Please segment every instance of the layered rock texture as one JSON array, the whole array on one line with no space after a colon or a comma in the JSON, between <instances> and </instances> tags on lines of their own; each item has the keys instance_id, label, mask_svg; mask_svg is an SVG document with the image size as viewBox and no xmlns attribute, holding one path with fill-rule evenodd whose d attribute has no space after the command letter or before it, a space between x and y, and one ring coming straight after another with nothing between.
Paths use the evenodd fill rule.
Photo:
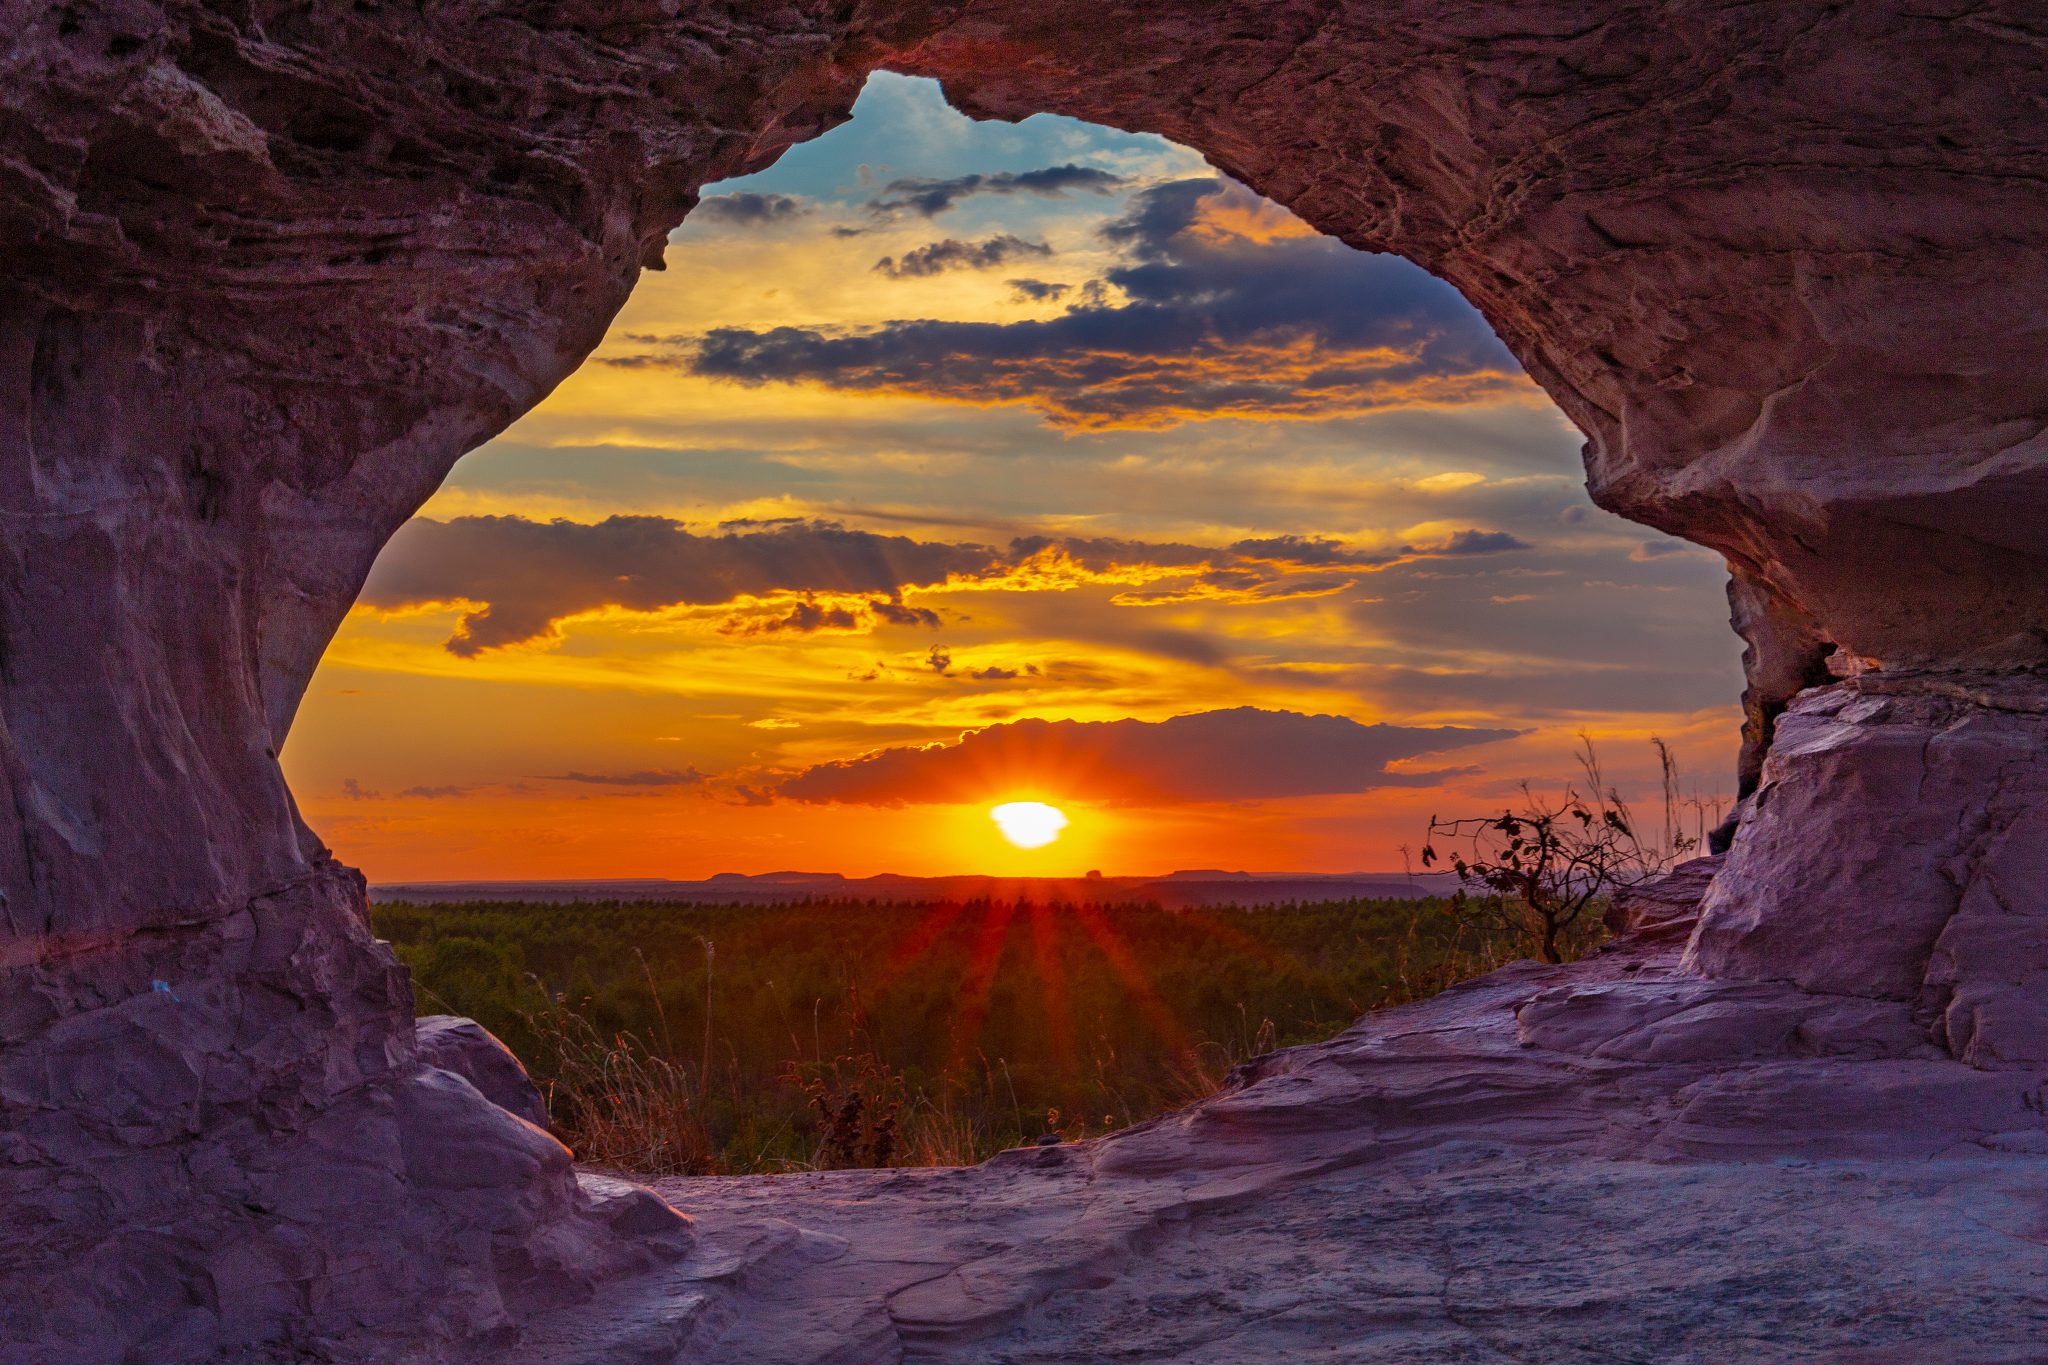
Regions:
<instances>
[{"instance_id":1,"label":"layered rock texture","mask_svg":"<svg viewBox=\"0 0 2048 1365\"><path fill-rule=\"evenodd\" d=\"M1639 1097L1716 1075L1683 1111L1734 1153L1809 1100L1856 1159L1920 1149L1893 1109L1978 1152L2028 1148L2042 1121L1973 1096L2036 1094L2047 1058L2042 674L2048 639L2048 27L2024 0L1833 3L1133 0L798 0L771 6L676 0L434 4L0 0L0 1047L0 1345L34 1359L175 1359L342 1342L508 1341L532 1313L594 1293L635 1265L703 1265L680 1218L644 1194L575 1175L559 1145L418 1054L404 974L366 932L361 888L298 818L275 762L302 688L380 546L464 452L532 405L582 359L704 183L751 168L842 118L874 66L934 74L970 113L1056 112L1170 135L1354 246L1405 253L1459 285L1587 435L1588 481L1602 504L1726 554L1749 674L1744 821L1666 984L1534 999L1487 1073L1524 1098L1626 1074ZM1280 1067L1250 1088L1256 1154L1339 1141L1374 1111ZM1507 1110L1428 1099L1461 1092L1455 1065L1413 1099L1442 1142L1486 1137ZM1768 1039L1831 1059L1825 1072L1770 1071ZM1379 1095L1367 1046L1332 1061ZM1147 1160L1225 1161L1131 1140Z\"/></svg>"},{"instance_id":2,"label":"layered rock texture","mask_svg":"<svg viewBox=\"0 0 2048 1365\"><path fill-rule=\"evenodd\" d=\"M958 1361L1437 1362L2034 1361L2048 1320L2048 1145L2040 1078L1962 1068L1929 1043L1902 1004L1700 979L1678 966L1680 940L1646 933L1569 968L1521 964L1419 1004L1368 1016L1335 1041L1260 1057L1212 1099L1105 1141L1009 1152L976 1169L659 1182L660 1194L698 1213L696 1252L533 1325L509 1361Z\"/></svg>"}]
</instances>

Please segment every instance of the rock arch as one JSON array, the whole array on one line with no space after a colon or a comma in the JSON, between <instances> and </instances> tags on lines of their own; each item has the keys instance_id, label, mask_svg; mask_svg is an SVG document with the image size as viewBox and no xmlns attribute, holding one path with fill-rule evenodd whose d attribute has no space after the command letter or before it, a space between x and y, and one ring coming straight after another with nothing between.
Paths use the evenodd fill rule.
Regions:
<instances>
[{"instance_id":1,"label":"rock arch","mask_svg":"<svg viewBox=\"0 0 2048 1365\"><path fill-rule=\"evenodd\" d=\"M1750 680L1742 772L1755 795L1686 957L1696 974L1898 1002L1955 1055L1983 1067L2048 1062L2048 680L2048 93L2038 16L2025 4L1444 3L796 0L773 8L671 0L543 5L76 3L0 6L11 38L0 69L0 935L0 1207L23 1234L0 1257L0 1306L57 1355L102 1336L187 1354L300 1330L487 1332L510 1321L505 1295L566 1296L689 1235L644 1197L578 1191L561 1150L415 1059L407 983L366 931L360 883L298 818L274 758L309 674L381 545L461 455L533 404L582 360L704 183L749 169L839 120L873 66L938 76L969 112L1010 117L1045 110L1172 136L1351 245L1404 253L1458 285L1588 436L1587 478L1602 505L1724 553Z\"/></svg>"}]
</instances>

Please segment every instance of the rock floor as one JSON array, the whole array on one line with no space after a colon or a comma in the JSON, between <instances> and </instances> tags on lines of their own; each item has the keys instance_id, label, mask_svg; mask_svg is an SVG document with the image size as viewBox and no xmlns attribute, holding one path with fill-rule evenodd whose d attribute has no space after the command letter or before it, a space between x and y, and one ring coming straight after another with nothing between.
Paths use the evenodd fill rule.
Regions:
<instances>
[{"instance_id":1,"label":"rock floor","mask_svg":"<svg viewBox=\"0 0 2048 1365\"><path fill-rule=\"evenodd\" d=\"M1561 969L1522 964L1423 1003L1374 1015L1332 1042L1261 1058L1231 1089L1174 1115L1094 1143L1013 1151L975 1168L661 1181L654 1188L697 1221L687 1259L528 1326L519 1343L475 1358L525 1362L1260 1361L2038 1361L2048 1358L2048 1134L2043 1076L1974 1070L1909 1044L1881 1006L1796 995L1759 1010L1749 984L1737 1010L1717 1009L1712 988L1676 972L1677 943L1667 936ZM1594 1021L1559 1033L1559 1014Z\"/></svg>"}]
</instances>

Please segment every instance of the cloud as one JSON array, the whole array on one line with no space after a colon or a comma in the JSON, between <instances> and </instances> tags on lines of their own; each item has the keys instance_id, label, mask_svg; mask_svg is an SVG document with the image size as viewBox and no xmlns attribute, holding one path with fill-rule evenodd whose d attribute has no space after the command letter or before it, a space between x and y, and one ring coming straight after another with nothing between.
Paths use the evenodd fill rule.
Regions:
<instances>
[{"instance_id":1,"label":"cloud","mask_svg":"<svg viewBox=\"0 0 2048 1365\"><path fill-rule=\"evenodd\" d=\"M605 609L652 612L688 607L725 607L714 628L733 637L940 627L938 611L904 601L907 591L1048 592L1091 586L1113 586L1115 605L1146 606L1181 601L1266 602L1341 592L1358 576L1416 560L1486 554L1530 547L1507 533L1462 528L1435 542L1362 548L1326 537L1279 536L1244 540L1226 547L1094 537L1016 536L1005 546L913 540L813 520L746 523L757 528L703 536L666 517L614 517L595 523L482 515L441 520L417 518L399 530L374 568L361 599L368 608L392 610L438 603L459 606L463 614L445 649L461 657L524 642L557 638L564 618ZM1137 648L1156 637L1166 656L1216 663L1213 645L1160 632L1133 632Z\"/></svg>"},{"instance_id":2,"label":"cloud","mask_svg":"<svg viewBox=\"0 0 2048 1365\"><path fill-rule=\"evenodd\" d=\"M1006 232L975 243L948 238L906 251L901 258L886 256L875 262L874 271L895 278L927 277L958 269L984 270L996 268L1020 259L1052 256L1050 245L1026 241Z\"/></svg>"},{"instance_id":3,"label":"cloud","mask_svg":"<svg viewBox=\"0 0 2048 1365\"><path fill-rule=\"evenodd\" d=\"M458 798L468 795L476 789L470 786L446 785L414 785L399 791L396 799L420 799L433 800ZM386 799L384 792L365 788L353 777L342 779L341 788L343 797L350 801L381 801Z\"/></svg>"},{"instance_id":4,"label":"cloud","mask_svg":"<svg viewBox=\"0 0 2048 1365\"><path fill-rule=\"evenodd\" d=\"M724 225L767 226L790 222L814 212L814 206L808 201L791 195L775 193L737 192L706 197L689 216L691 221L702 221Z\"/></svg>"},{"instance_id":5,"label":"cloud","mask_svg":"<svg viewBox=\"0 0 2048 1365\"><path fill-rule=\"evenodd\" d=\"M772 634L871 633L881 624L937 628L941 621L936 611L911 607L886 599L822 601L809 595L791 605L785 614L776 615L777 607L771 603L765 611L757 607L732 613L719 624L720 633L737 636L751 636Z\"/></svg>"},{"instance_id":6,"label":"cloud","mask_svg":"<svg viewBox=\"0 0 2048 1365\"><path fill-rule=\"evenodd\" d=\"M693 335L628 337L643 349L603 360L619 366L669 366L749 386L784 383L970 403L1031 405L1055 425L1075 428L1158 427L1221 417L1323 419L1408 407L1454 405L1537 393L1484 321L1452 288L1393 257L1361 253L1322 237L1233 183L1203 177L1156 186L1137 195L1130 212L1101 230L1123 257L1058 317L997 322L901 320L870 327L724 327Z\"/></svg>"},{"instance_id":7,"label":"cloud","mask_svg":"<svg viewBox=\"0 0 2048 1365\"><path fill-rule=\"evenodd\" d=\"M1071 284L1044 281L1033 278L1016 278L1005 281L1012 291L1014 299L1021 302L1055 302L1072 290Z\"/></svg>"},{"instance_id":8,"label":"cloud","mask_svg":"<svg viewBox=\"0 0 2048 1365\"><path fill-rule=\"evenodd\" d=\"M706 780L706 775L693 767L680 771L667 769L634 771L617 773L590 773L575 771L559 774L544 775L543 780L557 781L614 787L652 788L696 785Z\"/></svg>"},{"instance_id":9,"label":"cloud","mask_svg":"<svg viewBox=\"0 0 2048 1365\"><path fill-rule=\"evenodd\" d=\"M1677 539L1642 540L1629 554L1629 560L1638 563L1647 563L1675 556L1705 553L1700 546Z\"/></svg>"},{"instance_id":10,"label":"cloud","mask_svg":"<svg viewBox=\"0 0 2048 1365\"><path fill-rule=\"evenodd\" d=\"M554 635L561 618L605 607L647 611L690 605L718 605L783 593L853 595L880 619L905 619L895 600L905 585L944 582L950 574L983 574L1001 563L1000 553L986 546L923 542L809 522L738 533L698 536L668 518L614 517L595 523L484 515L439 521L419 517L400 529L379 559L361 597L366 604L386 608L430 602L483 603L467 611L446 647L458 656ZM810 614L800 603L775 610L783 629L804 629ZM913 612L917 624L934 622Z\"/></svg>"},{"instance_id":11,"label":"cloud","mask_svg":"<svg viewBox=\"0 0 2048 1365\"><path fill-rule=\"evenodd\" d=\"M1067 164L1026 171L973 174L943 179L907 178L890 181L879 195L869 201L868 208L879 215L907 211L929 218L952 208L961 200L975 195L1026 196L1060 199L1077 190L1105 196L1129 183L1126 178L1096 168Z\"/></svg>"},{"instance_id":12,"label":"cloud","mask_svg":"<svg viewBox=\"0 0 2048 1365\"><path fill-rule=\"evenodd\" d=\"M1507 532L1466 529L1455 532L1441 542L1418 551L1434 556L1453 557L1491 554L1532 549L1530 544Z\"/></svg>"},{"instance_id":13,"label":"cloud","mask_svg":"<svg viewBox=\"0 0 2048 1365\"><path fill-rule=\"evenodd\" d=\"M980 801L1021 792L1058 798L1126 802L1222 802L1361 792L1385 787L1431 785L1439 774L1391 772L1388 765L1402 760L1516 737L1520 731L1447 727L1421 728L1362 723L1343 717L1242 707L1180 716L1161 722L1126 720L1107 722L1020 720L973 731L954 744L884 749L856 759L816 765L782 782L776 794L800 802L884 805Z\"/></svg>"},{"instance_id":14,"label":"cloud","mask_svg":"<svg viewBox=\"0 0 2048 1365\"><path fill-rule=\"evenodd\" d=\"M1273 562L1312 565L1352 565L1358 563L1358 551L1333 537L1289 535L1241 540L1229 547L1235 553L1249 558ZM1388 562L1384 557L1378 563Z\"/></svg>"},{"instance_id":15,"label":"cloud","mask_svg":"<svg viewBox=\"0 0 2048 1365\"><path fill-rule=\"evenodd\" d=\"M877 599L868 604L868 609L876 619L897 626L921 626L936 629L940 623L938 613L930 609L909 607L897 602Z\"/></svg>"}]
</instances>

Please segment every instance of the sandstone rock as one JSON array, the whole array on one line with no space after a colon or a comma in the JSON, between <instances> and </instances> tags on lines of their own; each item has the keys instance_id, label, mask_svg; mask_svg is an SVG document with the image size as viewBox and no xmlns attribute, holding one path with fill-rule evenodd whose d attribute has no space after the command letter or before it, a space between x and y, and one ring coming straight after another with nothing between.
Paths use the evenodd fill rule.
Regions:
<instances>
[{"instance_id":1,"label":"sandstone rock","mask_svg":"<svg viewBox=\"0 0 2048 1365\"><path fill-rule=\"evenodd\" d=\"M492 1034L472 1020L455 1016L421 1016L416 1027L416 1052L422 1064L448 1071L465 1079L491 1102L545 1131L549 1125L546 1103L519 1060Z\"/></svg>"},{"instance_id":2,"label":"sandstone rock","mask_svg":"<svg viewBox=\"0 0 2048 1365\"><path fill-rule=\"evenodd\" d=\"M1690 934L1708 890L1724 859L1718 855L1689 859L1662 876L1612 893L1602 920L1611 934L1662 937Z\"/></svg>"},{"instance_id":3,"label":"sandstone rock","mask_svg":"<svg viewBox=\"0 0 2048 1365\"><path fill-rule=\"evenodd\" d=\"M329 1338L356 1340L355 1359L427 1341L507 1335L525 1313L585 1295L607 1277L643 1271L688 1249L687 1221L648 1194L636 1209L615 1190L586 1188L561 1143L485 1100L464 1078L416 1063L408 982L386 948L369 937L361 878L329 863L301 882L196 932L134 938L120 947L18 969L0 1012L0 1204L9 1234L0 1247L0 1357L58 1364L119 1360L143 1351L163 1360L204 1359L222 1351L285 1356Z\"/></svg>"},{"instance_id":4,"label":"sandstone rock","mask_svg":"<svg viewBox=\"0 0 2048 1365\"><path fill-rule=\"evenodd\" d=\"M518 1346L469 1359L517 1362L646 1360L741 1361L1130 1359L1216 1362L1517 1360L1578 1363L1624 1355L1679 1362L1814 1360L2034 1359L2048 1295L2036 1257L2048 1124L2011 1077L1962 1068L1930 1046L1901 1003L1810 997L1794 988L1705 982L1677 970L1678 943L1640 940L1565 968L1523 963L1431 1000L1369 1016L1337 1040L1260 1057L1209 1100L1102 1140L1007 1153L977 1168L659 1182L660 1193L698 1212L692 1256L533 1323ZM1594 1055L1531 1041L1526 1027L1544 1000L1634 1000L1607 1015L1654 1040L1673 1013L1652 1001L1661 989L1685 1010L1719 999L1734 1033L1679 1029L1696 1047L1683 1057L1640 1048ZM1811 1045L1751 1051L1753 1016L1813 1020L1838 1010L1894 1020L1901 1049L1889 1055Z\"/></svg>"},{"instance_id":5,"label":"sandstone rock","mask_svg":"<svg viewBox=\"0 0 2048 1365\"><path fill-rule=\"evenodd\" d=\"M1535 1009L1512 1076L1455 1053L1459 1038L1507 1038L1488 989L1447 998L1424 1094L1373 1098L1327 1067L1285 1068L1187 1117L1174 1132L1252 1131L1286 1162L1354 1123L1418 1152L1450 1131L1590 1140L1612 1122L1575 1091L1621 1069L1695 1117L1659 1129L1664 1150L1736 1148L1810 1103L1838 1152L1921 1151L1897 1107L1978 1124L2023 1088L1947 1061L1765 1055L1790 992L1828 997L1789 1028L1868 1040L1906 1011L1980 1067L2036 1066L2042 1055L2040 684L2026 672L2048 658L2048 73L2030 4L1634 3L1005 0L443 4L407 11L338 3L0 5L0 841L0 1344L31 1359L178 1358L343 1337L432 1343L512 1331L518 1307L587 1295L620 1267L674 1256L682 1233L646 1201L600 1199L533 1130L416 1055L404 974L363 927L361 894L298 817L275 760L308 677L382 544L461 455L527 409L582 360L705 182L751 169L844 117L866 70L933 73L968 110L1011 117L1048 110L1171 135L1353 245L1405 253L1460 286L1587 436L1588 483L1601 504L1722 552L1750 668L1747 774L1761 778L1684 962L1728 987L1689 1006L1687 1057L1729 1046L1754 1060L1681 1096L1654 1038L1622 1017L1678 997L1569 993ZM995 1268L907 1288L900 1313L918 1340L951 1340L1007 1291ZM643 1322L645 1350L721 1329L710 1293ZM1096 1172L1221 1159L1164 1139L1106 1148ZM761 1233L791 1265L828 1257L815 1237ZM1858 678L1810 691L1816 659L1853 661ZM1213 1198L1258 1186L1241 1161Z\"/></svg>"},{"instance_id":6,"label":"sandstone rock","mask_svg":"<svg viewBox=\"0 0 2048 1365\"><path fill-rule=\"evenodd\" d=\"M1805 989L1908 1001L1942 1013L1941 1037L1979 1065L2044 1059L2042 933L2048 901L2042 834L2048 827L2048 683L2032 675L1875 674L1802 693L1778 720L1776 739L1732 850L1706 899L1686 960L1689 968L1727 979L1792 981Z\"/></svg>"}]
</instances>

